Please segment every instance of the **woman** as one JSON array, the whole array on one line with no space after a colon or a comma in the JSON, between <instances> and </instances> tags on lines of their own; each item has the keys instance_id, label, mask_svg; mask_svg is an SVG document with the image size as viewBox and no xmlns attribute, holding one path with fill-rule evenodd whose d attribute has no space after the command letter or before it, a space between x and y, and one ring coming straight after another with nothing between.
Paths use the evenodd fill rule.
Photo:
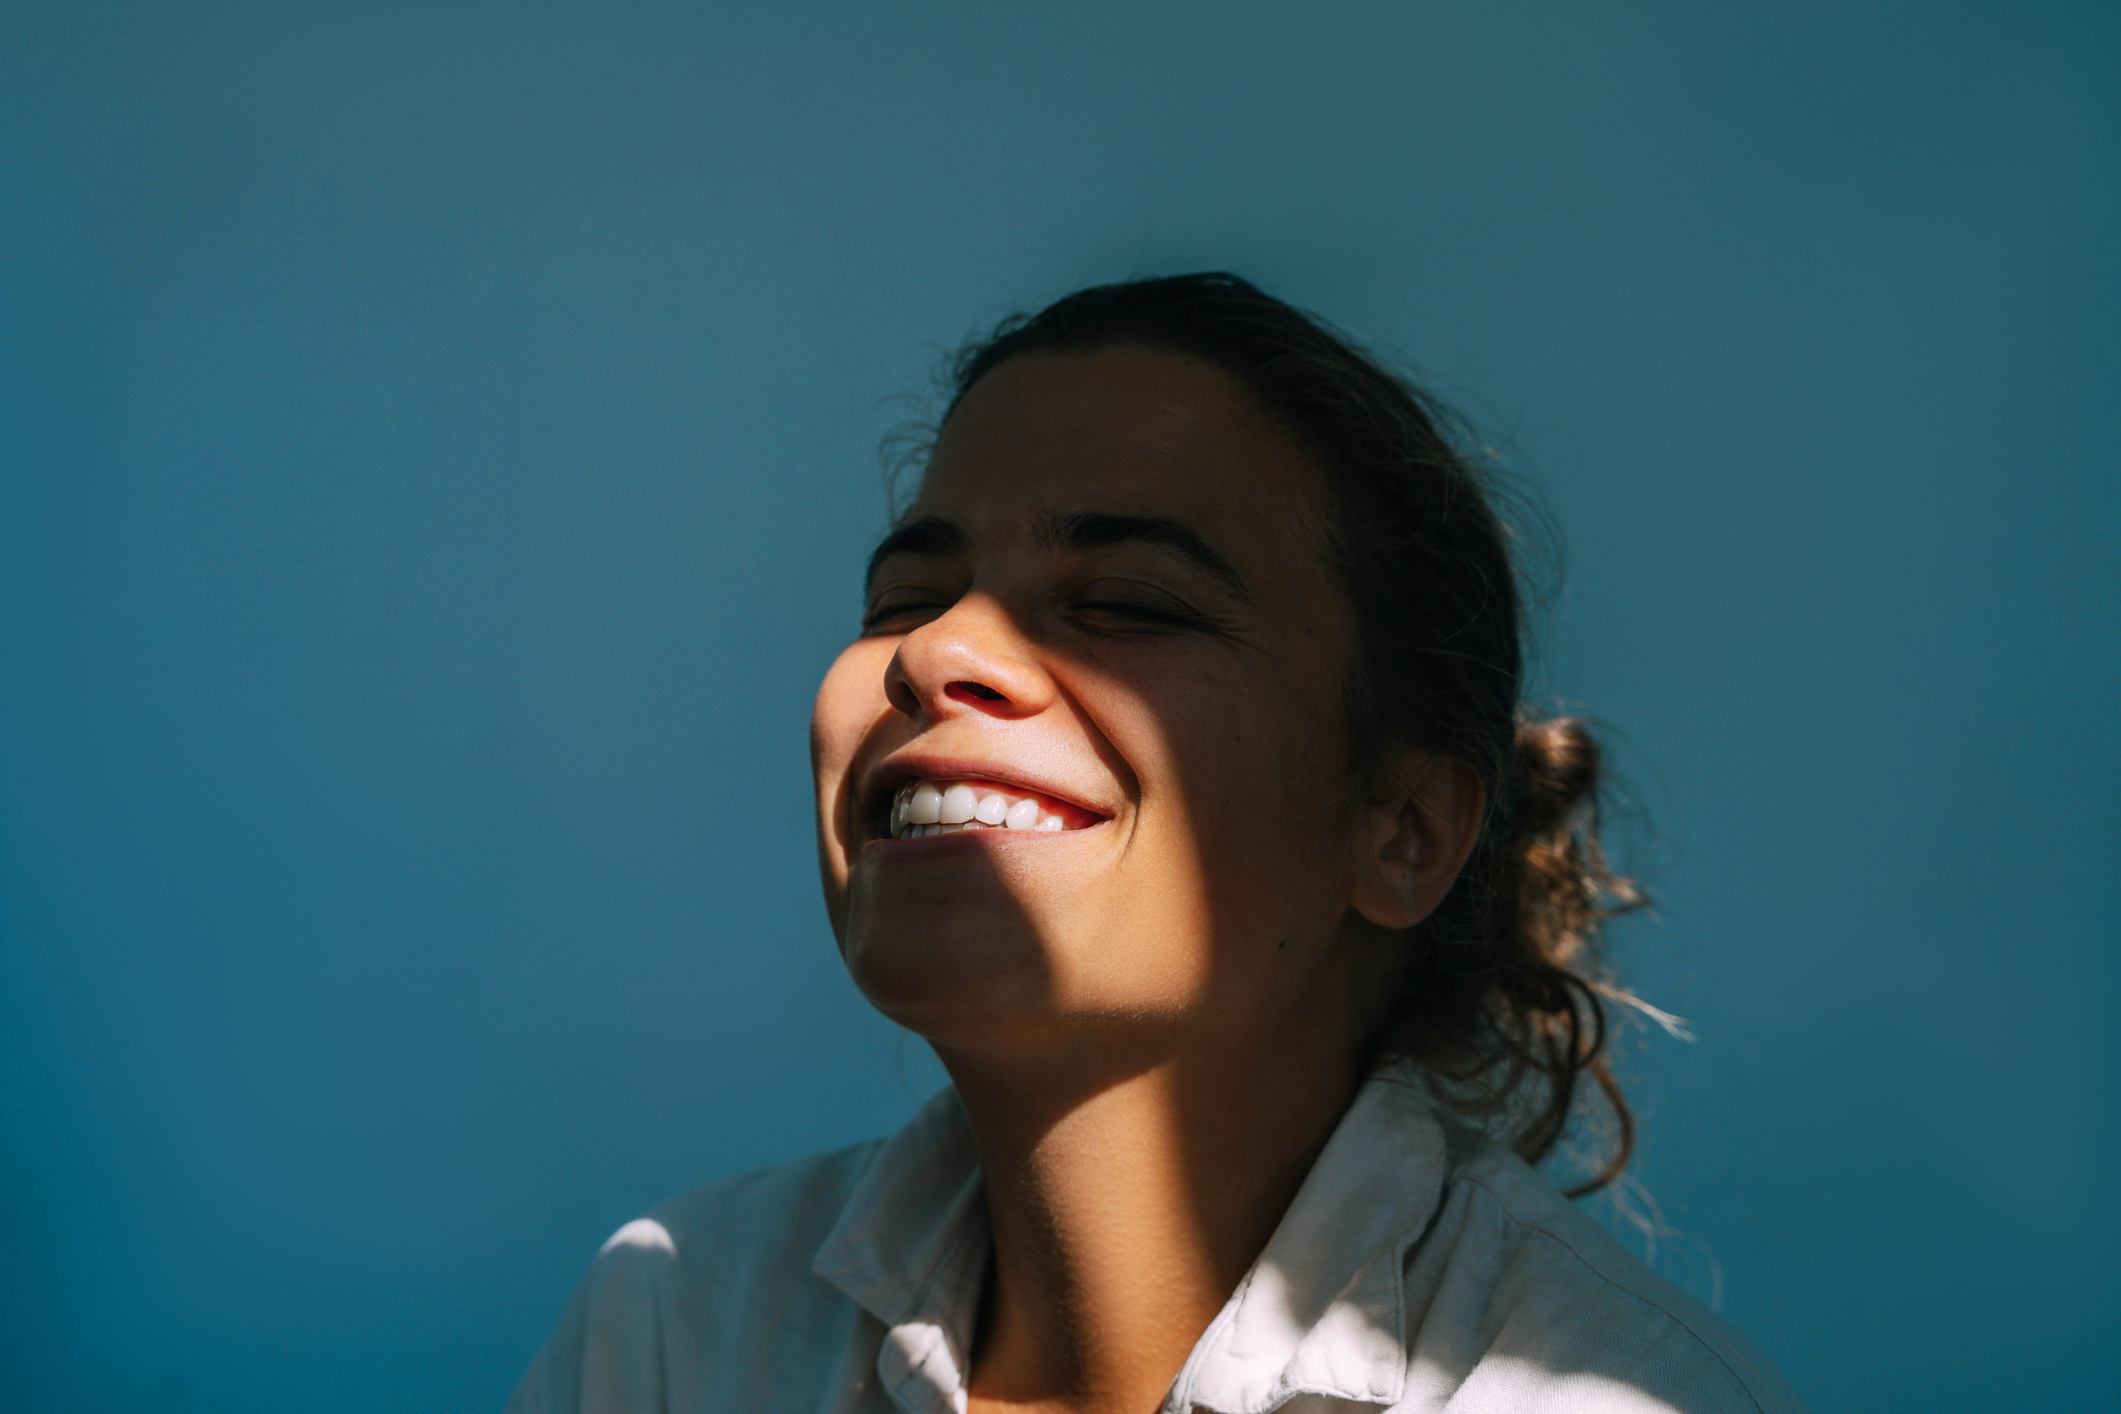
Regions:
<instances>
[{"instance_id":1,"label":"woman","mask_svg":"<svg viewBox=\"0 0 2121 1414\"><path fill-rule=\"evenodd\" d=\"M754 1174L678 1199L614 1235L516 1396L516 1410L949 1410L1789 1410L1797 1405L1750 1345L1633 1259L1531 1167L1562 1139L1587 1079L1620 1124L1603 1182L1626 1160L1627 1112L1601 1058L1606 1024L1591 949L1599 921L1634 895L1604 867L1596 836L1597 752L1577 724L1520 717L1521 615L1506 532L1428 400L1318 322L1229 275L1195 275L1082 290L967 351L914 502L871 559L862 632L826 675L812 720L820 857L827 906L847 967L870 1001L932 1044L953 1082L892 1139Z\"/></svg>"}]
</instances>

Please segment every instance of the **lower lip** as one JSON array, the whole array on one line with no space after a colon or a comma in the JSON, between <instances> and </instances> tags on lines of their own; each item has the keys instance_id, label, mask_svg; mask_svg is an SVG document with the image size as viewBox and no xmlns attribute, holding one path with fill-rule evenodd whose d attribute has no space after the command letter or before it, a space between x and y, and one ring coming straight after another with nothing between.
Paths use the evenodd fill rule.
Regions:
<instances>
[{"instance_id":1,"label":"lower lip","mask_svg":"<svg viewBox=\"0 0 2121 1414\"><path fill-rule=\"evenodd\" d=\"M874 837L864 844L863 853L877 852L884 858L937 856L1002 847L1013 847L1037 844L1044 846L1093 833L1108 822L1100 821L1095 824L1076 829L1056 831L1014 830L999 828L961 831L917 838Z\"/></svg>"}]
</instances>

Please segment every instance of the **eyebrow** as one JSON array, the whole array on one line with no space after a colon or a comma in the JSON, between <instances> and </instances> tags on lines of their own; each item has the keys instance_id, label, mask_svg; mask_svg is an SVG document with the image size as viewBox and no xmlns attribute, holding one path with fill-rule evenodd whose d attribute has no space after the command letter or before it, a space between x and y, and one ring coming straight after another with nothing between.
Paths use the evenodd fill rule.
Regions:
<instances>
[{"instance_id":1,"label":"eyebrow","mask_svg":"<svg viewBox=\"0 0 2121 1414\"><path fill-rule=\"evenodd\" d=\"M1250 586L1235 566L1192 527L1172 518L1096 511L1084 511L1050 517L1039 526L1033 540L1042 548L1084 551L1140 544L1166 551L1212 578L1236 598L1248 604L1256 602ZM955 521L931 516L907 523L886 535L869 557L864 583L872 583L878 569L889 559L902 555L941 559L963 555L970 540L967 532Z\"/></svg>"},{"instance_id":2,"label":"eyebrow","mask_svg":"<svg viewBox=\"0 0 2121 1414\"><path fill-rule=\"evenodd\" d=\"M877 571L886 560L899 555L908 555L927 558L949 558L963 554L969 538L962 526L944 518L931 516L910 522L891 531L877 546L868 559L864 579L865 586L872 585Z\"/></svg>"}]
</instances>

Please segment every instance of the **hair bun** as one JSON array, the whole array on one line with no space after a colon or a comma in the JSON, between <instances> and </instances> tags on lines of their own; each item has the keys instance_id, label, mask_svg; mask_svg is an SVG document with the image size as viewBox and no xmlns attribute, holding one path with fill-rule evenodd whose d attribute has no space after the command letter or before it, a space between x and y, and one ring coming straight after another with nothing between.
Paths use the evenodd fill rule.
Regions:
<instances>
[{"instance_id":1,"label":"hair bun","mask_svg":"<svg viewBox=\"0 0 2121 1414\"><path fill-rule=\"evenodd\" d=\"M1597 799L1602 763L1602 750L1582 719L1573 717L1521 720L1516 730L1515 743L1523 792L1518 835L1550 835L1567 830L1576 809Z\"/></svg>"}]
</instances>

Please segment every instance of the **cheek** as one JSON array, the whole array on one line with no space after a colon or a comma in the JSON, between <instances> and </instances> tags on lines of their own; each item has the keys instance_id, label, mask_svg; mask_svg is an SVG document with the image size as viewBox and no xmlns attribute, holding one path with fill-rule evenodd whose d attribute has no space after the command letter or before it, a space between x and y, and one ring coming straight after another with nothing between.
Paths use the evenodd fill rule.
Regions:
<instances>
[{"instance_id":1,"label":"cheek","mask_svg":"<svg viewBox=\"0 0 2121 1414\"><path fill-rule=\"evenodd\" d=\"M847 872L852 784L848 776L867 733L889 708L882 684L894 648L891 641L863 640L847 647L827 672L814 703L811 724L811 754L816 801L820 864L829 908L837 924L842 911Z\"/></svg>"},{"instance_id":2,"label":"cheek","mask_svg":"<svg viewBox=\"0 0 2121 1414\"><path fill-rule=\"evenodd\" d=\"M1310 681L1324 675L1282 660L1242 665L1256 671L1241 671L1211 660L1213 670L1182 674L1130 713L1130 734L1159 759L1143 776L1158 775L1177 786L1204 823L1279 825L1291 814L1312 814L1336 794L1341 782L1338 699Z\"/></svg>"},{"instance_id":3,"label":"cheek","mask_svg":"<svg viewBox=\"0 0 2121 1414\"><path fill-rule=\"evenodd\" d=\"M870 726L890 707L884 693L884 676L894 650L894 640L861 640L843 650L824 677L815 700L811 720L811 748L814 777L822 784L829 778L844 775Z\"/></svg>"},{"instance_id":4,"label":"cheek","mask_svg":"<svg viewBox=\"0 0 2121 1414\"><path fill-rule=\"evenodd\" d=\"M1252 919L1260 929L1309 930L1336 921L1347 881L1346 827L1338 697L1308 682L1330 682L1331 673L1300 674L1291 672L1202 677L1200 687L1160 704L1160 800L1151 801L1171 827L1168 845L1191 855L1206 906L1224 927L1231 919Z\"/></svg>"}]
</instances>

